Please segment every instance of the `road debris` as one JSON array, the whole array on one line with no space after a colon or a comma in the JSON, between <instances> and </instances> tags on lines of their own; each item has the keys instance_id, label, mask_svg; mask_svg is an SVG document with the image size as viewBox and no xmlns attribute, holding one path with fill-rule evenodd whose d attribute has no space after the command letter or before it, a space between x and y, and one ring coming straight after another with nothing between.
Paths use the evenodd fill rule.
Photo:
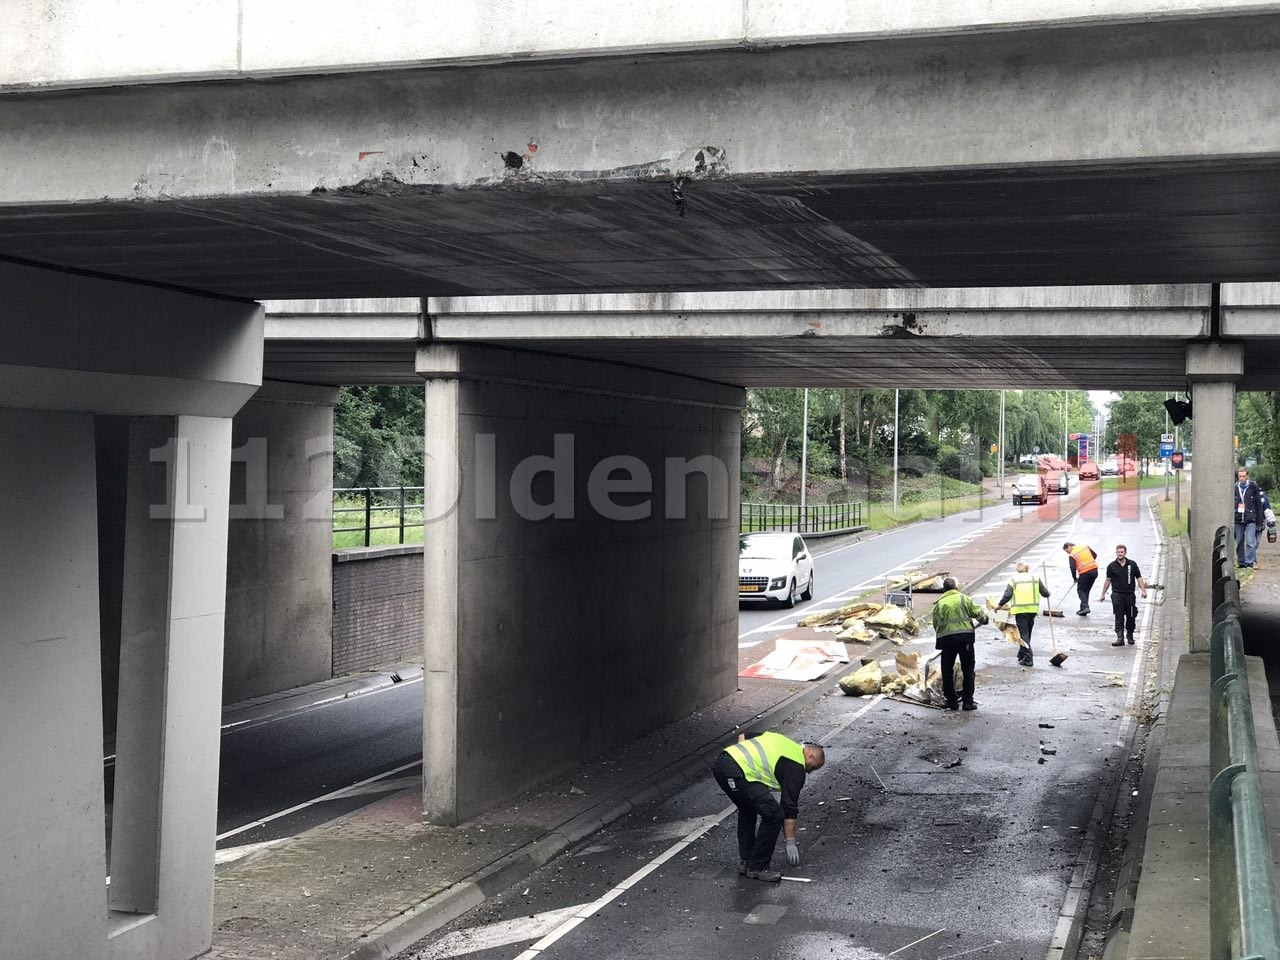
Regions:
<instances>
[{"instance_id":1,"label":"road debris","mask_svg":"<svg viewBox=\"0 0 1280 960\"><path fill-rule=\"evenodd\" d=\"M958 757L953 760L945 765L945 769L949 769L954 768L960 766L963 762L961 758Z\"/></svg>"},{"instance_id":2,"label":"road debris","mask_svg":"<svg viewBox=\"0 0 1280 960\"><path fill-rule=\"evenodd\" d=\"M809 878L793 877L784 875L781 879L787 881L807 883L811 883L813 879Z\"/></svg>"}]
</instances>

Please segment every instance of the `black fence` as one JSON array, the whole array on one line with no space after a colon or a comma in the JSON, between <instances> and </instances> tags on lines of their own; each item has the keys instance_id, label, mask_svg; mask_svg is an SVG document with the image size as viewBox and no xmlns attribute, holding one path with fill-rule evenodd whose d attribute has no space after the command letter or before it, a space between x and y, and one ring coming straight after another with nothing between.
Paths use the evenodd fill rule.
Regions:
<instances>
[{"instance_id":1,"label":"black fence","mask_svg":"<svg viewBox=\"0 0 1280 960\"><path fill-rule=\"evenodd\" d=\"M803 508L794 504L740 503L740 532L782 531L805 533L829 533L857 530L863 527L863 502L824 504L808 504Z\"/></svg>"},{"instance_id":2,"label":"black fence","mask_svg":"<svg viewBox=\"0 0 1280 960\"><path fill-rule=\"evenodd\" d=\"M397 531L397 542L404 545L406 529L411 531L424 526L423 505L424 487L334 488L333 533L337 535L355 535L358 540L362 539L364 546L371 546L374 539L383 540L373 536L375 531Z\"/></svg>"}]
</instances>

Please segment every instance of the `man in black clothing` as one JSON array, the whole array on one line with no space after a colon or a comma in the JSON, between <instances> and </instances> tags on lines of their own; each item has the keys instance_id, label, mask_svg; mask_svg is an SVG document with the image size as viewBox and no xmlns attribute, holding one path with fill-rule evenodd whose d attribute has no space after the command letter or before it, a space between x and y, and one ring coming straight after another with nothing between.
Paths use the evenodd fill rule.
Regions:
<instances>
[{"instance_id":1,"label":"man in black clothing","mask_svg":"<svg viewBox=\"0 0 1280 960\"><path fill-rule=\"evenodd\" d=\"M1147 588L1137 563L1127 559L1127 548L1120 544L1116 548L1116 560L1108 565L1100 599L1105 601L1108 588L1112 589L1112 605L1115 618L1116 640L1111 643L1115 647L1135 643L1134 633L1136 625L1136 607L1135 584L1144 600L1147 596Z\"/></svg>"},{"instance_id":2,"label":"man in black clothing","mask_svg":"<svg viewBox=\"0 0 1280 960\"><path fill-rule=\"evenodd\" d=\"M743 734L719 755L711 769L719 786L738 808L739 873L749 878L769 882L779 882L783 875L769 867L779 833L784 835L788 865L798 866L800 862L797 838L798 801L808 773L820 769L825 763L825 752L819 744L796 742L776 732L767 731L750 738ZM779 791L781 802L774 798L773 791Z\"/></svg>"}]
</instances>

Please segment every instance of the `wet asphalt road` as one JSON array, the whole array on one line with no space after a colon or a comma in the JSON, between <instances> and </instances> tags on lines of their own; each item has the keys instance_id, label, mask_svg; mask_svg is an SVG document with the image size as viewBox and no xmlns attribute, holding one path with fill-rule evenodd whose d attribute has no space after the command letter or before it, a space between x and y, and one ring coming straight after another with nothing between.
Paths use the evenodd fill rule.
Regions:
<instances>
[{"instance_id":1,"label":"wet asphalt road","mask_svg":"<svg viewBox=\"0 0 1280 960\"><path fill-rule=\"evenodd\" d=\"M1006 959L1044 957L1054 940L1073 879L1083 875L1094 806L1117 782L1124 760L1117 743L1140 706L1154 599L1139 606L1139 645L1111 648L1112 624L1094 589L1094 616L1054 621L1055 636L1069 658L1060 670L1047 665L1047 617L1036 626L1037 668L1019 669L1012 649L989 628L979 629L977 713L952 713L904 702L828 696L802 711L782 732L827 745L828 766L812 775L801 798L801 867L785 871L812 881L769 885L737 876L733 817L710 776L616 823L401 956L424 960L460 955L485 960L529 960L531 946L546 960L594 960L598 958L741 957L942 960L967 956ZM1155 531L1145 512L1141 519L1070 520L1056 533L1092 544L1106 562L1122 541L1152 582L1160 577ZM1074 612L1074 597L1057 535L1031 552L1032 563L1047 560L1050 591ZM567 916L587 917L566 931ZM1003 586L1003 576L992 579L991 593Z\"/></svg>"}]
</instances>

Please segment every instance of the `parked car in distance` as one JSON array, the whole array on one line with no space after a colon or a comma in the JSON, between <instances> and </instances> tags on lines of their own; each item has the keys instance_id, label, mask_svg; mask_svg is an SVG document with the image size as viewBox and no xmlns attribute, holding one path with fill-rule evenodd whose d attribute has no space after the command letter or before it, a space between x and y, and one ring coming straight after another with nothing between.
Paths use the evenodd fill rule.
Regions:
<instances>
[{"instance_id":1,"label":"parked car in distance","mask_svg":"<svg viewBox=\"0 0 1280 960\"><path fill-rule=\"evenodd\" d=\"M1080 464L1078 472L1078 476L1081 481L1090 480L1098 480L1101 474L1099 466L1095 461L1087 460Z\"/></svg>"},{"instance_id":2,"label":"parked car in distance","mask_svg":"<svg viewBox=\"0 0 1280 960\"><path fill-rule=\"evenodd\" d=\"M1070 471L1063 469L1046 469L1041 466L1040 473L1046 481L1048 492L1063 495L1068 494L1070 489Z\"/></svg>"},{"instance_id":3,"label":"parked car in distance","mask_svg":"<svg viewBox=\"0 0 1280 960\"><path fill-rule=\"evenodd\" d=\"M1012 484L1014 488L1013 501L1014 505L1030 502L1041 504L1047 503L1048 497L1048 487L1046 479L1041 473L1027 473L1019 476Z\"/></svg>"},{"instance_id":4,"label":"parked car in distance","mask_svg":"<svg viewBox=\"0 0 1280 960\"><path fill-rule=\"evenodd\" d=\"M1109 458L1100 465L1100 476L1116 476L1119 472L1119 466L1116 458Z\"/></svg>"},{"instance_id":5,"label":"parked car in distance","mask_svg":"<svg viewBox=\"0 0 1280 960\"><path fill-rule=\"evenodd\" d=\"M814 562L802 537L795 533L764 532L740 534L739 581L739 602L778 602L793 608L797 599L812 600L814 584Z\"/></svg>"}]
</instances>

